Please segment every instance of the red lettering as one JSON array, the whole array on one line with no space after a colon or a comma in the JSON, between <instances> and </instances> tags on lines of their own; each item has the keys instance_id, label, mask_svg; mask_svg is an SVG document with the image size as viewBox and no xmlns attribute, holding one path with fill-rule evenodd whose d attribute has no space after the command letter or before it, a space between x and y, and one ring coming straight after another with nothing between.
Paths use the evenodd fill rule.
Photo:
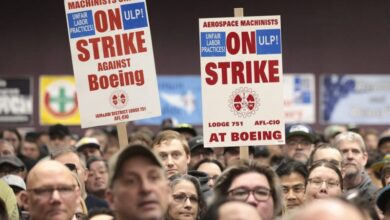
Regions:
<instances>
[{"instance_id":1,"label":"red lettering","mask_svg":"<svg viewBox=\"0 0 390 220\"><path fill-rule=\"evenodd\" d=\"M226 48L229 53L233 55L237 54L239 52L240 48L240 38L237 33L233 32L231 32L227 35L226 42Z\"/></svg>"},{"instance_id":2,"label":"red lettering","mask_svg":"<svg viewBox=\"0 0 390 220\"><path fill-rule=\"evenodd\" d=\"M268 63L269 80L269 82L279 82L279 77L278 75L279 71L278 66L278 60L270 60Z\"/></svg>"},{"instance_id":3,"label":"red lettering","mask_svg":"<svg viewBox=\"0 0 390 220\"><path fill-rule=\"evenodd\" d=\"M76 46L77 50L81 53L79 54L78 55L78 59L83 62L88 61L90 57L90 53L89 53L88 49L87 49L83 47L88 45L88 42L85 40L80 40L76 42Z\"/></svg>"},{"instance_id":4,"label":"red lettering","mask_svg":"<svg viewBox=\"0 0 390 220\"><path fill-rule=\"evenodd\" d=\"M119 8L117 8L113 10L111 9L107 10L108 14L108 17L105 11L101 10L96 11L94 15L95 25L96 30L99 32L105 32L108 30L115 30L122 29L122 25Z\"/></svg>"},{"instance_id":5,"label":"red lettering","mask_svg":"<svg viewBox=\"0 0 390 220\"><path fill-rule=\"evenodd\" d=\"M256 39L255 32L253 31L249 33L247 32L242 32L242 43L243 45L242 49L243 49L242 53L245 54L255 54L256 52Z\"/></svg>"}]
</instances>

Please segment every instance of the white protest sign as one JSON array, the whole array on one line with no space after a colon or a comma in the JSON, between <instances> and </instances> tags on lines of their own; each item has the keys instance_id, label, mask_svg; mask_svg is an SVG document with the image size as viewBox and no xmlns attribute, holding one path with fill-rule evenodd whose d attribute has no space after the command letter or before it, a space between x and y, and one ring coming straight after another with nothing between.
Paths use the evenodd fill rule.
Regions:
<instances>
[{"instance_id":1,"label":"white protest sign","mask_svg":"<svg viewBox=\"0 0 390 220\"><path fill-rule=\"evenodd\" d=\"M111 124L157 116L161 114L151 36L147 11L146 2L141 0L129 1L119 1L115 0L101 1L65 0L65 5L73 67L76 81L78 99L81 121L81 127L88 127Z\"/></svg>"},{"instance_id":2,"label":"white protest sign","mask_svg":"<svg viewBox=\"0 0 390 220\"><path fill-rule=\"evenodd\" d=\"M202 96L204 141L206 147L265 145L284 144L285 131L283 101L283 78L280 16L258 16L254 17L242 17L220 18L199 19L201 68Z\"/></svg>"}]
</instances>

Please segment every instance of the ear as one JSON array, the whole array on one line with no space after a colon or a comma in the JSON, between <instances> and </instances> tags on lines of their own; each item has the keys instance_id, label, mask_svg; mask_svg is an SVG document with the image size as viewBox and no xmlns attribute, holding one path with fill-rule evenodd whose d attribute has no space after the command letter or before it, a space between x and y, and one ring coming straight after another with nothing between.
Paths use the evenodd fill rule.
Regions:
<instances>
[{"instance_id":1,"label":"ear","mask_svg":"<svg viewBox=\"0 0 390 220\"><path fill-rule=\"evenodd\" d=\"M365 167L367 163L368 159L368 154L366 150L364 153L363 151L363 158L364 162L363 167Z\"/></svg>"},{"instance_id":2,"label":"ear","mask_svg":"<svg viewBox=\"0 0 390 220\"><path fill-rule=\"evenodd\" d=\"M108 204L110 209L113 210L115 210L114 198L112 189L108 188L106 191L105 196L105 198Z\"/></svg>"},{"instance_id":3,"label":"ear","mask_svg":"<svg viewBox=\"0 0 390 220\"><path fill-rule=\"evenodd\" d=\"M29 205L28 192L24 191L21 191L20 194L20 199L22 203L24 208L28 210L29 210Z\"/></svg>"},{"instance_id":4,"label":"ear","mask_svg":"<svg viewBox=\"0 0 390 220\"><path fill-rule=\"evenodd\" d=\"M188 154L186 155L187 159L186 162L187 160L187 167L189 164L191 159L190 154Z\"/></svg>"}]
</instances>

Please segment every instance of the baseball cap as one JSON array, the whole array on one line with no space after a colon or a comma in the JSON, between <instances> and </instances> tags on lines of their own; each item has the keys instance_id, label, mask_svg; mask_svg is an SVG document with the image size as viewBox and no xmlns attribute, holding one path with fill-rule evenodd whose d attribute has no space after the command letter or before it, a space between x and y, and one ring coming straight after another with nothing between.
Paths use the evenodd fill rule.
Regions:
<instances>
[{"instance_id":1,"label":"baseball cap","mask_svg":"<svg viewBox=\"0 0 390 220\"><path fill-rule=\"evenodd\" d=\"M390 129L388 130L387 130L381 134L380 138L379 136L378 144L378 148L382 147L380 146L382 145L386 142L390 141Z\"/></svg>"},{"instance_id":2,"label":"baseball cap","mask_svg":"<svg viewBox=\"0 0 390 220\"><path fill-rule=\"evenodd\" d=\"M62 138L66 136L70 135L70 132L68 127L61 124L56 124L49 127L49 129L48 134L49 132L49 137L52 139L54 139L58 137Z\"/></svg>"},{"instance_id":3,"label":"baseball cap","mask_svg":"<svg viewBox=\"0 0 390 220\"><path fill-rule=\"evenodd\" d=\"M315 135L313 130L310 126L303 124L295 124L286 127L286 140L294 136L303 136L305 137L312 142L316 141L315 140Z\"/></svg>"},{"instance_id":4,"label":"baseball cap","mask_svg":"<svg viewBox=\"0 0 390 220\"><path fill-rule=\"evenodd\" d=\"M25 166L24 164L18 157L14 156L1 156L0 159L0 165L7 164L9 164L18 168L23 168L24 170Z\"/></svg>"},{"instance_id":5,"label":"baseball cap","mask_svg":"<svg viewBox=\"0 0 390 220\"><path fill-rule=\"evenodd\" d=\"M109 186L113 186L112 185L114 181L118 176L118 174L122 167L125 162L135 157L145 157L149 159L157 166L162 168L163 169L164 167L158 156L153 153L149 148L143 145L135 144L137 145L131 145L126 147L122 149L111 157L108 163L109 163Z\"/></svg>"},{"instance_id":6,"label":"baseball cap","mask_svg":"<svg viewBox=\"0 0 390 220\"><path fill-rule=\"evenodd\" d=\"M100 145L97 139L96 138L88 137L84 137L78 141L75 146L77 150L77 151L81 151L86 148L88 147L92 147L96 148L100 150Z\"/></svg>"},{"instance_id":7,"label":"baseball cap","mask_svg":"<svg viewBox=\"0 0 390 220\"><path fill-rule=\"evenodd\" d=\"M385 213L387 207L388 209L389 207L389 205L388 205L390 197L390 186L387 186L383 188L378 192L376 202L377 205L382 212Z\"/></svg>"},{"instance_id":8,"label":"baseball cap","mask_svg":"<svg viewBox=\"0 0 390 220\"><path fill-rule=\"evenodd\" d=\"M190 133L193 137L197 136L197 132L196 131L191 124L184 123L180 123L182 124L179 124L175 127L172 129L180 133L182 132L186 132Z\"/></svg>"},{"instance_id":9,"label":"baseball cap","mask_svg":"<svg viewBox=\"0 0 390 220\"><path fill-rule=\"evenodd\" d=\"M17 187L23 190L26 190L26 185L24 181L20 176L10 174L2 177L3 180L11 187Z\"/></svg>"},{"instance_id":10,"label":"baseball cap","mask_svg":"<svg viewBox=\"0 0 390 220\"><path fill-rule=\"evenodd\" d=\"M203 136L197 136L195 137L190 139L188 143L190 148L190 151L192 151L197 148L200 147L201 147L208 150L213 151L213 149L211 148L204 148L204 145Z\"/></svg>"},{"instance_id":11,"label":"baseball cap","mask_svg":"<svg viewBox=\"0 0 390 220\"><path fill-rule=\"evenodd\" d=\"M390 163L390 154L386 154L382 160L375 163L371 165L372 170L375 172L380 172L381 170L384 166L386 164Z\"/></svg>"}]
</instances>

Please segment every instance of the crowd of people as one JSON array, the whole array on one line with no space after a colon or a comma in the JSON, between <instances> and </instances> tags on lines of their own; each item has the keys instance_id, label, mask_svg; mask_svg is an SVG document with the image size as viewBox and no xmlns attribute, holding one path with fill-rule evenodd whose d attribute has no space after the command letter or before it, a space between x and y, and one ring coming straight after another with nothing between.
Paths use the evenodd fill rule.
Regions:
<instances>
[{"instance_id":1,"label":"crowd of people","mask_svg":"<svg viewBox=\"0 0 390 220\"><path fill-rule=\"evenodd\" d=\"M360 129L331 124L322 131L314 131L309 125L295 124L286 126L286 139L284 145L262 146L249 146L249 159L240 159L240 148L236 146L205 148L203 137L189 124L172 125L167 123L156 133L145 127L138 127L128 135L129 146L120 149L115 129L86 129L82 137L71 133L68 127L60 124L50 126L47 132L29 132L21 134L18 129L3 129L0 133L0 219L11 220L81 219L152 220L274 220L278 219L295 220L317 219L322 220L390 220L390 128L381 133L373 129Z\"/></svg>"}]
</instances>

